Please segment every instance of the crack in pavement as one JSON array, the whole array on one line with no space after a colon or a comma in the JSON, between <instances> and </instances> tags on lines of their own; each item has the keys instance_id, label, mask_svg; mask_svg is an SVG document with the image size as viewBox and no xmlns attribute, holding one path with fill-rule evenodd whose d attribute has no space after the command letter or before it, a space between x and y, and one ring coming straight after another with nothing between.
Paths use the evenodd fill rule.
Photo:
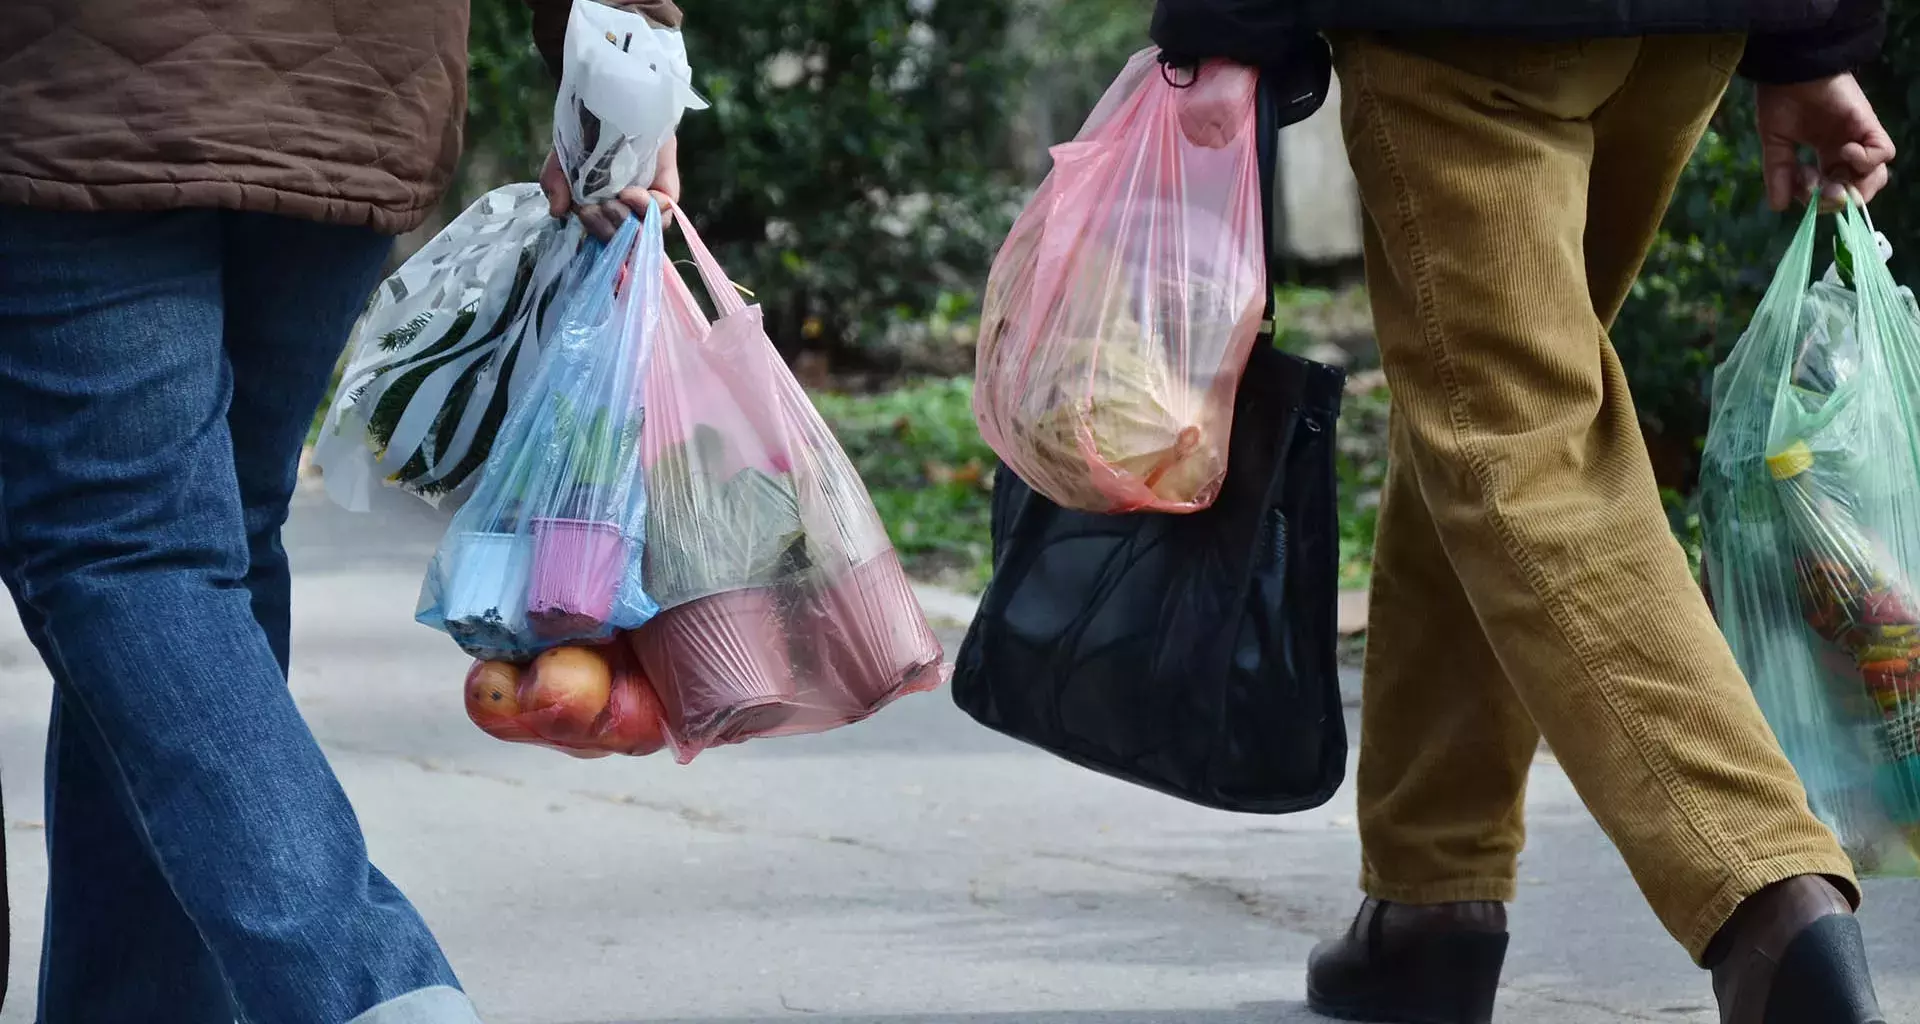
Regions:
<instances>
[{"instance_id":1,"label":"crack in pavement","mask_svg":"<svg viewBox=\"0 0 1920 1024\"><path fill-rule=\"evenodd\" d=\"M1616 1015L1628 1020L1658 1022L1672 1021L1675 1014L1690 1014L1711 1009L1704 1007L1679 1007L1650 1014L1646 1012L1624 1008L1593 999L1563 995L1552 990L1511 983L1502 986L1506 991L1563 1006L1598 1010Z\"/></svg>"},{"instance_id":2,"label":"crack in pavement","mask_svg":"<svg viewBox=\"0 0 1920 1024\"><path fill-rule=\"evenodd\" d=\"M670 801L650 800L630 794L611 794L588 790L573 789L562 791L568 795L595 802L626 807L632 807L672 816L694 829L718 834L733 835L751 834L754 830L721 814ZM763 835L776 836L773 832L761 830Z\"/></svg>"},{"instance_id":3,"label":"crack in pavement","mask_svg":"<svg viewBox=\"0 0 1920 1024\"><path fill-rule=\"evenodd\" d=\"M791 1013L796 1013L806 1015L818 1015L825 1011L818 1009L799 1006L792 1003L786 993L783 991L777 994L779 1002L783 1009Z\"/></svg>"},{"instance_id":4,"label":"crack in pavement","mask_svg":"<svg viewBox=\"0 0 1920 1024\"><path fill-rule=\"evenodd\" d=\"M730 836L758 835L775 839L821 843L863 850L891 857L906 858L909 853L856 837L840 835L825 835L752 827L719 813L672 801L650 800L631 794L614 794L591 790L557 789L557 794L602 804L640 809L668 816L697 831ZM322 740L325 748L365 757L407 764L426 773L479 780L522 789L531 788L525 780L474 769L446 765L432 759L329 740Z\"/></svg>"},{"instance_id":5,"label":"crack in pavement","mask_svg":"<svg viewBox=\"0 0 1920 1024\"><path fill-rule=\"evenodd\" d=\"M1191 872L1163 870L1117 863L1089 855L1041 850L1029 854L1034 859L1054 860L1107 870L1136 877L1178 883L1198 893L1220 897L1255 919L1282 926L1286 930L1307 935L1318 934L1326 924L1312 911L1294 906L1259 889L1246 886L1230 879Z\"/></svg>"}]
</instances>

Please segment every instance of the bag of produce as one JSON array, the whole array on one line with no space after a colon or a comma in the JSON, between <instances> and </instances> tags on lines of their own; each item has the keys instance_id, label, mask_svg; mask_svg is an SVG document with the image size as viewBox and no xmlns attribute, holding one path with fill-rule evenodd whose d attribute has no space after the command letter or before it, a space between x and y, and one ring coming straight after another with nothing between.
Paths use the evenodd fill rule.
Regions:
<instances>
[{"instance_id":1,"label":"bag of produce","mask_svg":"<svg viewBox=\"0 0 1920 1024\"><path fill-rule=\"evenodd\" d=\"M346 508L364 512L376 481L385 480L436 504L446 496L464 497L487 458L511 402L525 392L542 348L550 339L569 284L583 271L582 232L577 220L555 221L539 185L530 182L506 185L483 196L402 265L377 291L350 344L348 362L315 450L330 496ZM654 25L642 15L586 0L575 0L566 34L564 75L554 112L553 144L580 203L608 201L624 189L653 182L660 149L672 135L683 111L706 106L695 93L680 32Z\"/></svg>"},{"instance_id":2,"label":"bag of produce","mask_svg":"<svg viewBox=\"0 0 1920 1024\"><path fill-rule=\"evenodd\" d=\"M936 687L942 679L942 649L929 628L862 481L764 332L758 306L748 308L683 215L678 219L719 317L711 324L676 271L667 270L665 324L648 373L640 451L648 488L644 585L662 612L627 638L664 707L667 738L683 762L709 747L757 737L822 730L864 718L902 694Z\"/></svg>"},{"instance_id":3,"label":"bag of produce","mask_svg":"<svg viewBox=\"0 0 1920 1024\"><path fill-rule=\"evenodd\" d=\"M525 667L506 661L476 661L466 679L466 704L470 720L489 734L504 741L547 746L585 759L610 755L646 756L665 747L664 720L658 697L627 646L619 643L595 647L558 647L541 654Z\"/></svg>"},{"instance_id":4,"label":"bag of produce","mask_svg":"<svg viewBox=\"0 0 1920 1024\"><path fill-rule=\"evenodd\" d=\"M1839 217L1835 267L1809 285L1818 214L1810 209L1749 329L1716 374L1713 413L1703 462L1702 505L1716 614L1769 722L1808 789L1811 807L1835 832L1863 874L1920 875L1920 604L1913 586L1920 563L1920 318L1911 292L1896 286L1885 262L1891 252L1856 204Z\"/></svg>"},{"instance_id":5,"label":"bag of produce","mask_svg":"<svg viewBox=\"0 0 1920 1024\"><path fill-rule=\"evenodd\" d=\"M527 392L509 411L473 495L455 515L431 564L422 589L419 620L446 632L477 658L520 662L556 645L612 641L616 631L638 627L656 611L641 579L647 505L639 461L647 362L660 331L666 268L661 211L654 206L643 220L629 217L611 244L588 243L591 264L569 296L554 336L536 364Z\"/></svg>"},{"instance_id":6,"label":"bag of produce","mask_svg":"<svg viewBox=\"0 0 1920 1024\"><path fill-rule=\"evenodd\" d=\"M984 437L1010 468L1037 491L1065 508L1098 513L1141 511L1190 512L1209 506L1224 480L1236 388L1259 327L1267 288L1255 124L1256 72L1217 60L1188 73L1160 67L1155 49L1136 54L1074 141L1053 148L1055 166L1014 225L989 274L979 337L975 414Z\"/></svg>"}]
</instances>

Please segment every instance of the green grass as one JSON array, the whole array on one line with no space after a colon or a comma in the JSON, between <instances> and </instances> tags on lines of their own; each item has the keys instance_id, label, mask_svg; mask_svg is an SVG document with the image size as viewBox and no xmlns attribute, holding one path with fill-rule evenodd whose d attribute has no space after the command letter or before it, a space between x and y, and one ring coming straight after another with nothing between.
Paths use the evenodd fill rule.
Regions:
<instances>
[{"instance_id":1,"label":"green grass","mask_svg":"<svg viewBox=\"0 0 1920 1024\"><path fill-rule=\"evenodd\" d=\"M1662 502L1667 512L1671 530L1681 545L1688 559L1690 569L1696 581L1700 580L1702 565L1702 552L1704 544L1703 524L1699 513L1697 501L1688 498L1673 489L1663 488L1661 494Z\"/></svg>"},{"instance_id":2,"label":"green grass","mask_svg":"<svg viewBox=\"0 0 1920 1024\"><path fill-rule=\"evenodd\" d=\"M1298 354L1304 352L1315 343L1371 333L1371 316L1364 287L1350 285L1337 289L1280 283L1273 290L1277 345L1284 350Z\"/></svg>"},{"instance_id":3,"label":"green grass","mask_svg":"<svg viewBox=\"0 0 1920 1024\"><path fill-rule=\"evenodd\" d=\"M1340 530L1341 584L1343 588L1364 588L1369 581L1378 515L1379 502L1387 465L1387 428L1389 397L1385 384L1368 381L1350 389L1344 402L1336 439L1336 468Z\"/></svg>"},{"instance_id":4,"label":"green grass","mask_svg":"<svg viewBox=\"0 0 1920 1024\"><path fill-rule=\"evenodd\" d=\"M343 377L347 362L344 354L336 364L324 396L312 419L306 443L310 446L316 443L324 427L326 418Z\"/></svg>"},{"instance_id":5,"label":"green grass","mask_svg":"<svg viewBox=\"0 0 1920 1024\"><path fill-rule=\"evenodd\" d=\"M867 485L876 506L910 573L965 589L984 587L990 567L990 488L994 456L977 431L971 410L972 382L966 378L919 382L874 395L814 394L814 403L836 434Z\"/></svg>"}]
</instances>

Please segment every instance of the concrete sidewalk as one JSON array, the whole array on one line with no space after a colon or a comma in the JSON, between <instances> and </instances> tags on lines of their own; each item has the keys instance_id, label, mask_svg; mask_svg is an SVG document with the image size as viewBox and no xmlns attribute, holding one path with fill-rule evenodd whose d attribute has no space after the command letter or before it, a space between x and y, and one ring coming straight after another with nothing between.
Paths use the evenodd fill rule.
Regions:
<instances>
[{"instance_id":1,"label":"concrete sidewalk","mask_svg":"<svg viewBox=\"0 0 1920 1024\"><path fill-rule=\"evenodd\" d=\"M402 504L376 518L350 517L303 493L289 539L300 569L294 687L361 812L377 861L419 902L480 1005L494 1024L884 1024L1271 1024L1314 1020L1301 1006L1304 958L1316 938L1342 930L1354 906L1358 850L1350 793L1315 812L1270 820L1211 813L1082 771L977 728L939 694L911 699L864 724L830 734L713 752L684 769L664 760L586 762L491 741L463 718L459 685L466 661L445 639L410 622L420 571L439 529L432 515ZM1624 869L1553 763L1540 763L1530 797L1532 828L1501 1021L1564 1024L1613 1021L1712 1023L1710 988L1643 908ZM0 629L0 710L15 903L12 996L0 1022L29 1022L45 862L39 852L39 760L48 682L12 623ZM1920 883L1875 883L1865 917L1891 1021L1920 1021Z\"/></svg>"}]
</instances>

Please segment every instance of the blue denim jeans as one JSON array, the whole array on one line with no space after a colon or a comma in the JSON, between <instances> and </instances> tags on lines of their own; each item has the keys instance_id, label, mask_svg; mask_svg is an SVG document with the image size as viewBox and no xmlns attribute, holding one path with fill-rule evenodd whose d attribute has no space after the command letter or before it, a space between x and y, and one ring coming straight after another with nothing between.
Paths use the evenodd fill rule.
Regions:
<instances>
[{"instance_id":1,"label":"blue denim jeans","mask_svg":"<svg viewBox=\"0 0 1920 1024\"><path fill-rule=\"evenodd\" d=\"M343 340L380 271L391 240L365 230L205 209L148 214L64 213L0 207L0 571L56 684L46 767L49 886L39 1002L40 1024L343 1024L473 1024L478 1021L421 917L369 862L358 820L286 687L291 581L280 534L296 482L298 452Z\"/></svg>"}]
</instances>

